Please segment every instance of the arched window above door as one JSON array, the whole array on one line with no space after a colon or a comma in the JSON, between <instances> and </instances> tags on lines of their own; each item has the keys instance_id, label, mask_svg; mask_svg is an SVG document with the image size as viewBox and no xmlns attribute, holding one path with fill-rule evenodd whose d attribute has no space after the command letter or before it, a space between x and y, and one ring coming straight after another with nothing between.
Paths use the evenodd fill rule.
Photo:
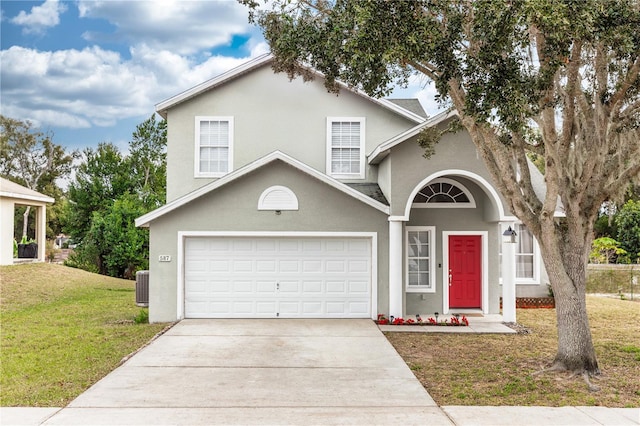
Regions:
<instances>
[{"instance_id":1,"label":"arched window above door","mask_svg":"<svg viewBox=\"0 0 640 426\"><path fill-rule=\"evenodd\" d=\"M417 193L413 201L412 207L417 208L475 208L476 204L472 194L464 185L452 179L446 178L439 178L430 182Z\"/></svg>"}]
</instances>

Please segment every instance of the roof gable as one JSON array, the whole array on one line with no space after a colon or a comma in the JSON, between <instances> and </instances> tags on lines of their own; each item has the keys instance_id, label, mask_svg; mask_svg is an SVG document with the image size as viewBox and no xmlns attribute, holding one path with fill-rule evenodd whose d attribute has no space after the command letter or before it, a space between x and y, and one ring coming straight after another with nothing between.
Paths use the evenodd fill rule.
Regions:
<instances>
[{"instance_id":1,"label":"roof gable","mask_svg":"<svg viewBox=\"0 0 640 426\"><path fill-rule=\"evenodd\" d=\"M171 202L159 208L136 219L135 225L139 227L146 227L153 221L193 201L250 173L275 161L281 161L318 180L386 214L389 214L389 207L381 202L369 197L361 192L346 185L279 151L275 151L202 187Z\"/></svg>"},{"instance_id":2,"label":"roof gable","mask_svg":"<svg viewBox=\"0 0 640 426\"><path fill-rule=\"evenodd\" d=\"M266 54L255 58L241 65L176 95L161 102L156 105L156 110L162 117L166 119L168 110L178 105L224 84L226 84L243 75L270 64L273 60L273 54ZM418 123L422 123L426 118L389 100L383 99L378 99L371 97L364 92L360 90L350 87L343 83L339 83L341 89L347 90L363 98L411 121ZM312 68L308 68L320 78L325 78L322 73Z\"/></svg>"},{"instance_id":3,"label":"roof gable","mask_svg":"<svg viewBox=\"0 0 640 426\"><path fill-rule=\"evenodd\" d=\"M448 110L434 116L406 131L395 136L379 145L369 154L367 156L369 164L378 164L388 155L390 150L394 147L419 134L423 129L437 125L457 115L457 111L453 110Z\"/></svg>"},{"instance_id":4,"label":"roof gable","mask_svg":"<svg viewBox=\"0 0 640 426\"><path fill-rule=\"evenodd\" d=\"M46 203L51 203L55 202L55 199L23 186L4 178L0 178L0 196L2 197L13 198L28 201L36 201Z\"/></svg>"}]
</instances>

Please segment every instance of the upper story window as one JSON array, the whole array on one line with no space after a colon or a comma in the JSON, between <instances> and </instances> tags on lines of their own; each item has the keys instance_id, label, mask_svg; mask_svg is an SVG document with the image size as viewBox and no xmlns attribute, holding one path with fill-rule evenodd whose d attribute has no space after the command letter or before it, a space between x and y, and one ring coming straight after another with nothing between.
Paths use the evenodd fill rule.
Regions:
<instances>
[{"instance_id":1,"label":"upper story window","mask_svg":"<svg viewBox=\"0 0 640 426\"><path fill-rule=\"evenodd\" d=\"M418 192L414 198L412 207L423 208L475 208L476 204L472 194L464 185L454 180L446 178L439 178L432 181Z\"/></svg>"},{"instance_id":2,"label":"upper story window","mask_svg":"<svg viewBox=\"0 0 640 426\"><path fill-rule=\"evenodd\" d=\"M195 119L195 177L220 177L226 174L232 170L233 156L233 117L220 117L198 116Z\"/></svg>"},{"instance_id":3,"label":"upper story window","mask_svg":"<svg viewBox=\"0 0 640 426\"><path fill-rule=\"evenodd\" d=\"M364 172L364 163L365 121L365 117L327 117L327 173L333 177L345 179L362 179L365 177Z\"/></svg>"}]
</instances>

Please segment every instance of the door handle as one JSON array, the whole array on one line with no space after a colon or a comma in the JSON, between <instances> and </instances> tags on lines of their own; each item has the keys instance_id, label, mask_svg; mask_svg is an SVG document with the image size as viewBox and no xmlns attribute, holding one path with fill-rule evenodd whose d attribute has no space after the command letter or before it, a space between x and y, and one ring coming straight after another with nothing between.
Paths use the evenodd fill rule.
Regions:
<instances>
[{"instance_id":1,"label":"door handle","mask_svg":"<svg viewBox=\"0 0 640 426\"><path fill-rule=\"evenodd\" d=\"M452 284L452 273L450 269L448 277L449 280L448 285L451 286Z\"/></svg>"}]
</instances>

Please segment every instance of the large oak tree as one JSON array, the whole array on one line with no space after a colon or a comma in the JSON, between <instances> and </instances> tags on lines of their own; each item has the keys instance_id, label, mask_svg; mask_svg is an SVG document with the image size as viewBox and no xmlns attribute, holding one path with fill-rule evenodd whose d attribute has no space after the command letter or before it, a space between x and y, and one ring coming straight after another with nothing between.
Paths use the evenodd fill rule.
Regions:
<instances>
[{"instance_id":1,"label":"large oak tree","mask_svg":"<svg viewBox=\"0 0 640 426\"><path fill-rule=\"evenodd\" d=\"M250 7L250 19L260 24L275 56L274 69L292 77L313 78L307 66L323 72L328 90L339 91L338 80L378 97L389 94L394 85L406 83L411 75L419 74L434 82L441 101L456 110L511 210L537 238L556 299L558 349L552 368L594 374L599 372L587 316L585 292L586 268L595 219L604 200L615 199L640 175L640 56L640 8L638 0L424 0L420 1L310 0L276 0L271 3L241 0ZM542 201L534 193L527 165L527 152L544 158L546 194ZM567 217L559 220L554 213L560 199Z\"/></svg>"}]
</instances>

